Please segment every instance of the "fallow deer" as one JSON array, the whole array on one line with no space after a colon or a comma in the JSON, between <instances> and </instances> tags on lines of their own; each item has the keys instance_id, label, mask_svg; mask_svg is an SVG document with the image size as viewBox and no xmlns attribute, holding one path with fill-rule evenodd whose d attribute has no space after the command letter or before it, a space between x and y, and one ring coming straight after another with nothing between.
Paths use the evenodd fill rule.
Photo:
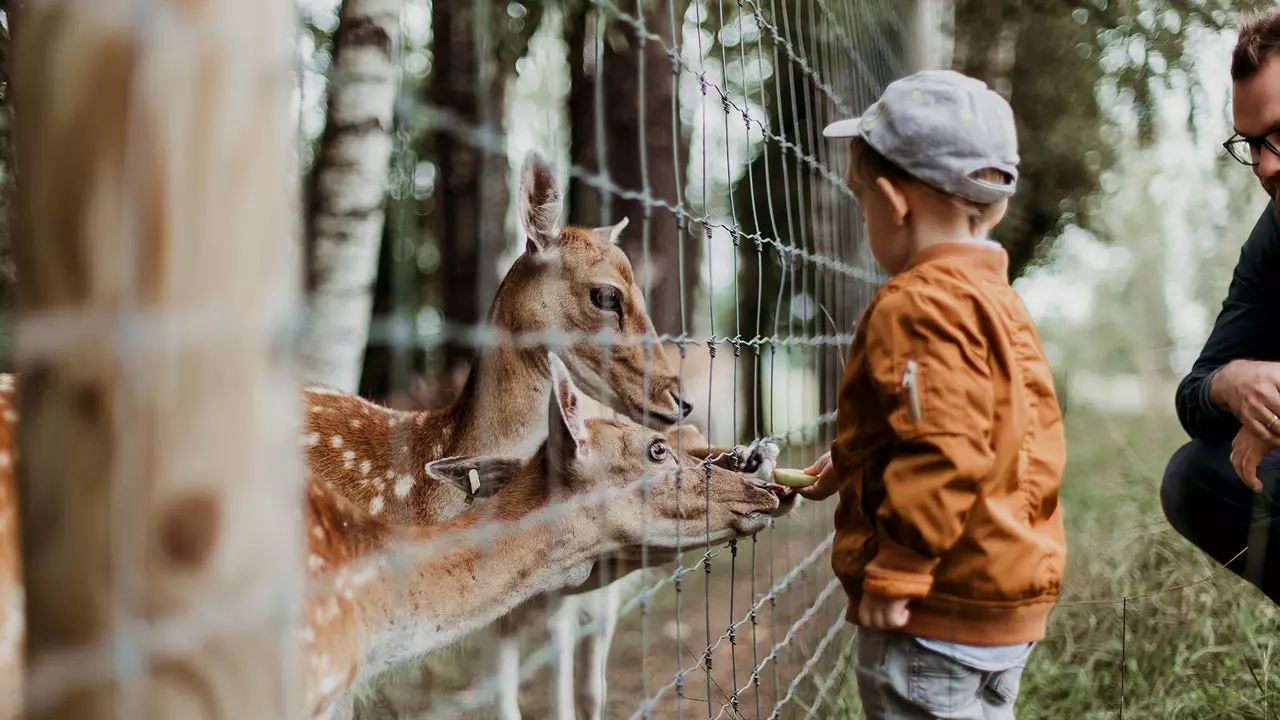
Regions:
<instances>
[{"instance_id":1,"label":"fallow deer","mask_svg":"<svg viewBox=\"0 0 1280 720\"><path fill-rule=\"evenodd\" d=\"M303 443L309 471L363 510L397 522L425 525L446 521L466 509L466 494L450 484L434 482L425 474L425 463L447 457L486 454L526 457L544 439L540 404L550 385L544 346L553 338L529 341L540 333L563 334L565 343L559 350L571 374L588 395L623 416L655 429L672 428L693 409L679 394L679 381L658 340L627 256L615 243L628 221L606 228L561 227L562 194L544 159L530 151L522 166L518 205L527 245L499 286L489 314L491 325L505 336L481 351L460 393L445 410L409 412L394 410L326 387L312 386L306 389ZM711 457L720 466L770 475L777 447L765 442L726 450L709 447L692 426L682 426L683 447L701 459ZM500 671L504 676L506 717L513 717L515 680L509 660L516 647L511 633L523 624L523 613L500 626ZM610 632L590 635L583 652L601 659L607 651ZM661 564L675 556L653 552L649 564Z\"/></svg>"},{"instance_id":2,"label":"fallow deer","mask_svg":"<svg viewBox=\"0 0 1280 720\"><path fill-rule=\"evenodd\" d=\"M400 412L323 386L310 386L304 391L304 446L309 470L365 511L394 520L424 525L447 520L465 509L465 494L446 484L428 482L424 463L445 457L490 454L525 457L538 447L544 436L540 402L550 388L546 350L556 339L537 334L559 334L565 343L555 349L585 393L634 421L659 430L678 424L692 408L679 395L679 380L662 351L626 254L613 243L628 222L605 228L560 227L561 191L542 157L530 151L522 167L519 204L527 248L507 272L493 299L488 319L500 337L480 351L459 396L443 411Z\"/></svg>"},{"instance_id":3,"label":"fallow deer","mask_svg":"<svg viewBox=\"0 0 1280 720\"><path fill-rule=\"evenodd\" d=\"M449 645L466 633L490 623L532 597L581 584L600 558L624 552L642 542L657 548L675 549L680 539L722 542L764 530L780 503L774 492L750 477L712 465L704 471L699 460L670 447L665 434L626 420L584 419L579 410L579 394L564 364L552 354L547 364L551 382L546 441L528 458L485 456L444 459L427 464L426 472L437 482L450 484L468 497L493 496L448 521L430 526L397 524L364 511L312 475L307 475L305 506L310 588L301 630L307 703L312 719L350 717L357 684L398 663ZM23 617L13 456L0 465L0 640L0 684L12 699L20 688ZM0 376L0 434L11 434L17 417L11 376ZM482 482L472 485L472 470Z\"/></svg>"},{"instance_id":4,"label":"fallow deer","mask_svg":"<svg viewBox=\"0 0 1280 720\"><path fill-rule=\"evenodd\" d=\"M577 390L565 366L553 354L548 364L552 384L547 439L528 459L494 456L448 458L428 463L425 471L436 481L450 484L469 497L493 495L450 520L433 526L397 525L364 512L319 483L310 483L312 569L335 568L345 574L335 582L335 592L315 597L309 609L307 635L311 696L317 710L329 704L342 711L351 704L340 697L357 683L402 662L444 646L498 618L531 598L584 583L599 559L631 550L641 543L657 548L675 549L682 540L720 542L764 530L779 506L778 496L758 480L712 465L704 469L699 460L670 446L667 435L624 419L582 418ZM438 541L487 529L489 538L461 540L455 549L406 560L404 569L386 559L367 563L397 545ZM469 475L473 469L480 481L476 489Z\"/></svg>"}]
</instances>

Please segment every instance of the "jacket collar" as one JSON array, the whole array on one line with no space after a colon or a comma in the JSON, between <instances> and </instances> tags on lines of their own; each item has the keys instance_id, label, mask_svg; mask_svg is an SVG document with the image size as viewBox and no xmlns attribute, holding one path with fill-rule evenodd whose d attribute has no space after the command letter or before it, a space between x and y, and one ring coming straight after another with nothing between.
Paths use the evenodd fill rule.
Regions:
<instances>
[{"instance_id":1,"label":"jacket collar","mask_svg":"<svg viewBox=\"0 0 1280 720\"><path fill-rule=\"evenodd\" d=\"M910 258L903 272L933 261L944 259L952 259L957 260L972 268L1007 279L1009 259L1007 251L995 241L983 240L946 242L933 245L919 251Z\"/></svg>"}]
</instances>

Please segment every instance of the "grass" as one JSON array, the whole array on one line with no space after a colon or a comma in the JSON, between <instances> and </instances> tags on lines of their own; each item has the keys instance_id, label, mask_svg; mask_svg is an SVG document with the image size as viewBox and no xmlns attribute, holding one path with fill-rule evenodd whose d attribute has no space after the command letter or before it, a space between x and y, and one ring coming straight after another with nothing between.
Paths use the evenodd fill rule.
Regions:
<instances>
[{"instance_id":1,"label":"grass","mask_svg":"<svg viewBox=\"0 0 1280 720\"><path fill-rule=\"evenodd\" d=\"M1122 715L1135 718L1280 718L1280 687L1274 661L1278 611L1258 590L1226 572L1180 537L1166 524L1159 506L1159 488L1164 462L1186 438L1171 412L1120 420L1077 407L1067 418L1069 460L1062 493L1070 552L1064 593L1051 618L1048 637L1038 646L1025 670L1019 718L1113 718Z\"/></svg>"}]
</instances>

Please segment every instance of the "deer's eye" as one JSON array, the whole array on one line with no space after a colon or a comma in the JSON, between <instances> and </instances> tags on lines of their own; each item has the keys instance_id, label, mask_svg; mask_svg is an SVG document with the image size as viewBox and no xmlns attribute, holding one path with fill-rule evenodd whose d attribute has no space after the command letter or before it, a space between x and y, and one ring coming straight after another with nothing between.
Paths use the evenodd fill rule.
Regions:
<instances>
[{"instance_id":1,"label":"deer's eye","mask_svg":"<svg viewBox=\"0 0 1280 720\"><path fill-rule=\"evenodd\" d=\"M600 286L591 289L590 294L590 299L594 306L601 310L609 312L619 312L621 308L621 298L618 290L609 286Z\"/></svg>"},{"instance_id":2,"label":"deer's eye","mask_svg":"<svg viewBox=\"0 0 1280 720\"><path fill-rule=\"evenodd\" d=\"M655 440L649 445L648 454L650 460L656 463L665 461L669 455L669 449L665 441L661 440Z\"/></svg>"}]
</instances>

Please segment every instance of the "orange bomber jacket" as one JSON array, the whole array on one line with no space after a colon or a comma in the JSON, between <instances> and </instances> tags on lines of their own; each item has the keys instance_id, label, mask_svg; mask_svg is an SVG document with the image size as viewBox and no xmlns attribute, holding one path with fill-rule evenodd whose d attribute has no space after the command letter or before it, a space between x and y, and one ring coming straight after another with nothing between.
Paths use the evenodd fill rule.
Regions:
<instances>
[{"instance_id":1,"label":"orange bomber jacket","mask_svg":"<svg viewBox=\"0 0 1280 720\"><path fill-rule=\"evenodd\" d=\"M832 444L832 461L840 483L832 566L849 597L848 620L855 622L862 593L909 599L910 621L902 631L914 636L975 645L1001 645L1035 641L1044 637L1047 617L1060 590L1067 552L1058 489L1065 462L1065 437L1053 380L1038 332L1007 278L1008 255L996 244L984 241L939 244L918 252L905 269L882 286L864 312L847 361L838 402L837 436Z\"/></svg>"}]
</instances>

